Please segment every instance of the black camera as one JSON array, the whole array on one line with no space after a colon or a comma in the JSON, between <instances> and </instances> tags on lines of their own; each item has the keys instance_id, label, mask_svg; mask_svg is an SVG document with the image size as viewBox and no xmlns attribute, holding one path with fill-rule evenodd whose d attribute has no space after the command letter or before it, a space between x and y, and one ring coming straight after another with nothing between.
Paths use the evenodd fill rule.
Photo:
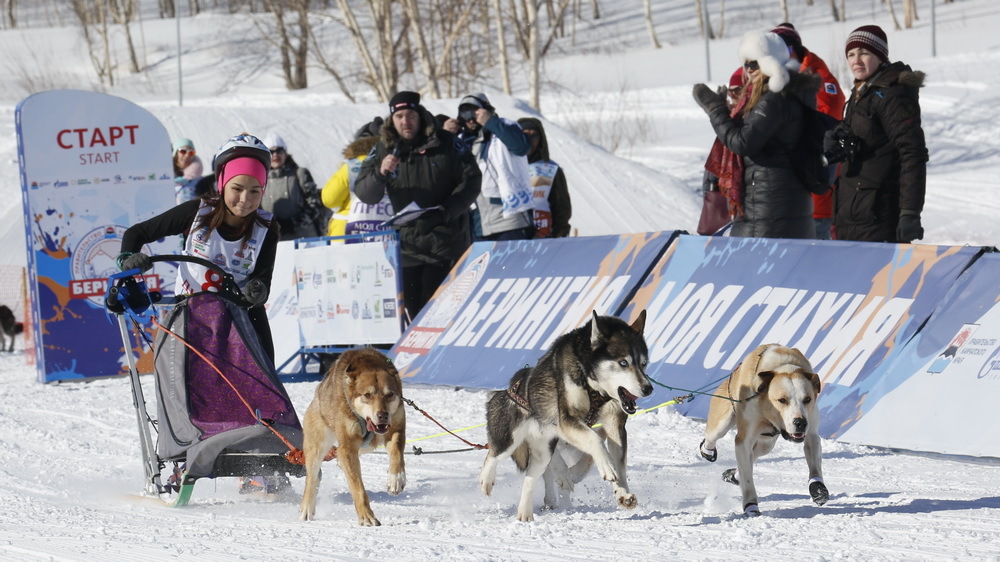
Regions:
<instances>
[{"instance_id":1,"label":"black camera","mask_svg":"<svg viewBox=\"0 0 1000 562\"><path fill-rule=\"evenodd\" d=\"M831 131L831 138L824 143L826 146L823 156L827 165L846 161L851 162L861 149L861 140L846 127L837 127Z\"/></svg>"}]
</instances>

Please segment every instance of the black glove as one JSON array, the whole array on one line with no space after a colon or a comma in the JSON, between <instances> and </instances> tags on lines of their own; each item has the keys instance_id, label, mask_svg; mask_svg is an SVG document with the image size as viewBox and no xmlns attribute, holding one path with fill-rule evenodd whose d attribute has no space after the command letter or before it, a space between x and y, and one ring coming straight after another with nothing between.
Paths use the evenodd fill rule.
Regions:
<instances>
[{"instance_id":1,"label":"black glove","mask_svg":"<svg viewBox=\"0 0 1000 562\"><path fill-rule=\"evenodd\" d=\"M693 96L698 105L702 107L705 112L710 115L718 110L726 108L726 97L720 97L718 93L714 92L704 84L700 83L693 86Z\"/></svg>"},{"instance_id":2,"label":"black glove","mask_svg":"<svg viewBox=\"0 0 1000 562\"><path fill-rule=\"evenodd\" d=\"M924 231L921 225L920 216L916 212L903 210L899 219L896 234L897 242L902 243L909 243L915 240L922 240Z\"/></svg>"},{"instance_id":3,"label":"black glove","mask_svg":"<svg viewBox=\"0 0 1000 562\"><path fill-rule=\"evenodd\" d=\"M256 278L250 280L243 289L244 299L252 306L263 305L268 299L268 289L265 283L260 279Z\"/></svg>"},{"instance_id":4,"label":"black glove","mask_svg":"<svg viewBox=\"0 0 1000 562\"><path fill-rule=\"evenodd\" d=\"M824 135L823 144L823 154L830 154L839 148L839 142L836 128L827 131Z\"/></svg>"},{"instance_id":5,"label":"black glove","mask_svg":"<svg viewBox=\"0 0 1000 562\"><path fill-rule=\"evenodd\" d=\"M420 234L425 235L429 233L435 228L445 223L448 217L443 209L432 209L422 214L416 221L416 227L420 233Z\"/></svg>"},{"instance_id":6,"label":"black glove","mask_svg":"<svg viewBox=\"0 0 1000 562\"><path fill-rule=\"evenodd\" d=\"M149 256L141 252L137 253L123 252L117 258L117 263L121 271L125 271L133 269L139 269L142 273L152 268L152 263Z\"/></svg>"}]
</instances>

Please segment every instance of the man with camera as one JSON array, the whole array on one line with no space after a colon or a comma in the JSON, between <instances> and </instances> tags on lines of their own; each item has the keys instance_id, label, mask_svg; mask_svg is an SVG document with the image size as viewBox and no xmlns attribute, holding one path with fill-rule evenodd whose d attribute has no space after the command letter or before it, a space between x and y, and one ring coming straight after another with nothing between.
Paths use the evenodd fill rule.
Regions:
<instances>
[{"instance_id":1,"label":"man with camera","mask_svg":"<svg viewBox=\"0 0 1000 562\"><path fill-rule=\"evenodd\" d=\"M921 124L918 91L923 84L924 74L900 62L889 63L887 38L881 27L871 25L859 27L849 35L845 49L848 63L855 80L842 123L826 136L823 153L829 163L842 162L835 197L834 226L836 239L843 240L907 243L924 238L920 215L924 203L928 154Z\"/></svg>"},{"instance_id":2,"label":"man with camera","mask_svg":"<svg viewBox=\"0 0 1000 562\"><path fill-rule=\"evenodd\" d=\"M489 241L528 239L534 238L533 199L533 190L530 183L530 171L527 155L532 145L518 123L498 116L484 93L475 93L461 98L457 121L461 129L459 136L468 151L474 155L482 173L482 190L471 210L472 236L475 241Z\"/></svg>"}]
</instances>

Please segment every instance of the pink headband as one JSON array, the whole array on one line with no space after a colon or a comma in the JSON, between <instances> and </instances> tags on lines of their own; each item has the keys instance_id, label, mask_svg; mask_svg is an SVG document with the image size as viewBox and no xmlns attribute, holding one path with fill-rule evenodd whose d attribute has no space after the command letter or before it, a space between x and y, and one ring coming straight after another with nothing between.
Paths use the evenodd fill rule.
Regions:
<instances>
[{"instance_id":1,"label":"pink headband","mask_svg":"<svg viewBox=\"0 0 1000 562\"><path fill-rule=\"evenodd\" d=\"M262 188L266 188L267 174L267 170L261 161L254 158L245 156L236 158L228 162L224 165L220 176L218 179L218 190L221 196L226 184L234 177L241 175L248 175L256 178L260 183Z\"/></svg>"}]
</instances>

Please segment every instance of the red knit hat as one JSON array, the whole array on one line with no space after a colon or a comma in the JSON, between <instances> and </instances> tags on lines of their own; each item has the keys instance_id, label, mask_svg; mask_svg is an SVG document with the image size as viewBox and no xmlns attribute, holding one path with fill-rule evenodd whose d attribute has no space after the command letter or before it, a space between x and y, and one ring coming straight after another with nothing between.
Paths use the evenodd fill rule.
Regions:
<instances>
[{"instance_id":1,"label":"red knit hat","mask_svg":"<svg viewBox=\"0 0 1000 562\"><path fill-rule=\"evenodd\" d=\"M848 37L845 49L845 57L847 52L855 48L862 47L868 50L880 58L882 62L888 62L888 43L886 34L878 25L867 25L855 29Z\"/></svg>"},{"instance_id":2,"label":"red knit hat","mask_svg":"<svg viewBox=\"0 0 1000 562\"><path fill-rule=\"evenodd\" d=\"M731 76L729 83L729 87L732 88L741 87L743 84L743 66L737 68Z\"/></svg>"}]
</instances>

